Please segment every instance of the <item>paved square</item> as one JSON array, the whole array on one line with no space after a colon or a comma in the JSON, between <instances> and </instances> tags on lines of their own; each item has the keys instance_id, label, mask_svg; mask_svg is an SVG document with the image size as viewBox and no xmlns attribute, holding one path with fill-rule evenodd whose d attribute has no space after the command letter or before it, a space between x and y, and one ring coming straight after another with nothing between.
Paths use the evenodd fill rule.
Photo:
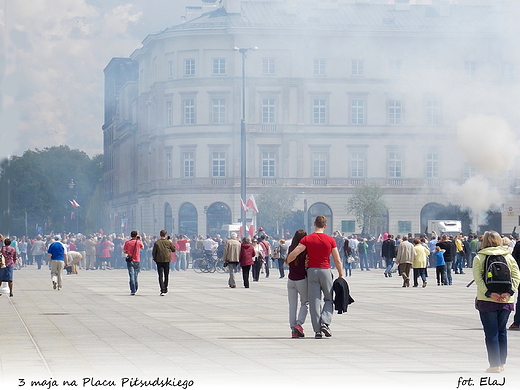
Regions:
<instances>
[{"instance_id":1,"label":"paved square","mask_svg":"<svg viewBox=\"0 0 520 390\"><path fill-rule=\"evenodd\" d=\"M520 389L520 332L509 332L509 359L503 374L486 374L487 362L483 333L477 311L472 307L476 289L464 287L472 279L470 273L454 276L454 286L437 286L431 276L427 288L402 288L400 277L384 278L382 270L362 271L356 269L348 280L355 302L346 314L334 315L331 327L333 338L314 340L309 317L304 327L308 336L302 339L291 339L287 310L286 279L279 279L277 271L273 269L268 279L263 276L248 289L242 288L241 275L237 275L238 288L227 288L227 274L196 274L192 270L171 273L170 294L160 297L156 271L142 271L139 277L139 290L136 296L129 295L127 270L81 271L78 275L64 275L64 287L60 292L52 289L49 270L30 266L15 272L14 298L0 297L0 389L35 388L106 388L276 389L280 388L319 389L340 386L349 389L431 389L484 388ZM141 387L137 379L146 381L175 379L175 383L151 384ZM76 381L78 386L63 385L64 381Z\"/></svg>"}]
</instances>

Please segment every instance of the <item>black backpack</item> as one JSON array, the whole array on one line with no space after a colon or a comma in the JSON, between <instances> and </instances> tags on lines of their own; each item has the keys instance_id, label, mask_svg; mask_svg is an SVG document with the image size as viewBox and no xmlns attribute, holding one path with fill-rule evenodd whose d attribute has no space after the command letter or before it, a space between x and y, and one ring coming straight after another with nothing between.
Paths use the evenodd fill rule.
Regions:
<instances>
[{"instance_id":1,"label":"black backpack","mask_svg":"<svg viewBox=\"0 0 520 390\"><path fill-rule=\"evenodd\" d=\"M498 293L500 294L511 291L512 287L511 272L504 256L502 255L487 255L484 262L484 281L487 289L493 293Z\"/></svg>"}]
</instances>

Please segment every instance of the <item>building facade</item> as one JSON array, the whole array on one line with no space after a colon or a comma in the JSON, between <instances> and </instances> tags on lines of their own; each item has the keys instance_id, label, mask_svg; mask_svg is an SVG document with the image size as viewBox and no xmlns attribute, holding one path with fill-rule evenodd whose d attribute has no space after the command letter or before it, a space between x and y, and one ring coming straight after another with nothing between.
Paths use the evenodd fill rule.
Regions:
<instances>
[{"instance_id":1,"label":"building facade","mask_svg":"<svg viewBox=\"0 0 520 390\"><path fill-rule=\"evenodd\" d=\"M425 232L427 219L447 218L438 211L450 204L471 207L470 221L464 228L475 230L487 217L492 227L506 234L519 224L520 206L516 188L519 172L509 163L489 173L486 162L472 154L486 136L491 146L497 133L504 132L513 144L519 123L517 66L519 52L513 21L518 5L505 0L480 4L455 4L439 0L427 5L398 0L393 4L355 0L273 1L203 0L201 5L188 8L184 22L148 36L130 58L114 58L106 68L104 141L107 220L116 232L137 229L155 235L162 227L174 233L197 234L216 233L222 224L237 222L240 217L241 105L245 102L247 196L260 194L265 186L289 187L297 197L294 208L305 211L307 229L315 214L327 214L330 229L350 233L362 230L346 209L347 200L357 186L372 182L384 188L388 209L378 230L399 234ZM473 178L481 180L479 192L499 193L490 201L474 205L465 185ZM246 49L244 79L241 53L235 49ZM461 129L475 123L475 132L463 133ZM242 98L242 81L246 92Z\"/></svg>"}]
</instances>

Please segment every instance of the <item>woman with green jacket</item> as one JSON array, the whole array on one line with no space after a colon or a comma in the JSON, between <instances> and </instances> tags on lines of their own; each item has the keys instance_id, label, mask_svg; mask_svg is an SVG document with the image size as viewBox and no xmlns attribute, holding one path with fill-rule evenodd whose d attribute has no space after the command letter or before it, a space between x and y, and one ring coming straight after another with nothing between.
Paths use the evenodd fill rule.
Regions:
<instances>
[{"instance_id":1,"label":"woman with green jacket","mask_svg":"<svg viewBox=\"0 0 520 390\"><path fill-rule=\"evenodd\" d=\"M498 233L493 231L487 231L484 234L480 249L473 262L473 276L477 286L477 292L476 307L479 312L485 335L485 340L490 367L485 371L490 372L498 373L503 372L507 357L507 332L506 325L510 314L514 309L514 301L513 294L517 293L520 280L520 272L517 263L507 249L502 248L502 239ZM485 280L485 264L487 255L502 255L505 259L511 274L511 288L506 292L494 292L489 290Z\"/></svg>"}]
</instances>

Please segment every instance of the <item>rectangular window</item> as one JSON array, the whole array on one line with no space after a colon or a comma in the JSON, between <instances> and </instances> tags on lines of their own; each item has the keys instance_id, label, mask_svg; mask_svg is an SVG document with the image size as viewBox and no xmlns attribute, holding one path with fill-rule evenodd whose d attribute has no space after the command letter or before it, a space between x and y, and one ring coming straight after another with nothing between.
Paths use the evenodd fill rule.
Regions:
<instances>
[{"instance_id":1,"label":"rectangular window","mask_svg":"<svg viewBox=\"0 0 520 390\"><path fill-rule=\"evenodd\" d=\"M389 124L393 125L397 125L402 124L402 102L399 100L389 100L388 105L388 118Z\"/></svg>"},{"instance_id":2,"label":"rectangular window","mask_svg":"<svg viewBox=\"0 0 520 390\"><path fill-rule=\"evenodd\" d=\"M325 124L326 122L326 100L324 99L313 99L313 123L316 124Z\"/></svg>"},{"instance_id":3,"label":"rectangular window","mask_svg":"<svg viewBox=\"0 0 520 390\"><path fill-rule=\"evenodd\" d=\"M407 233L411 232L412 228L412 222L410 221L398 221L398 233Z\"/></svg>"},{"instance_id":4,"label":"rectangular window","mask_svg":"<svg viewBox=\"0 0 520 390\"><path fill-rule=\"evenodd\" d=\"M225 112L226 106L225 108L226 99L224 98L216 98L212 99L212 123L215 124L225 124L226 122L226 110Z\"/></svg>"},{"instance_id":5,"label":"rectangular window","mask_svg":"<svg viewBox=\"0 0 520 390\"><path fill-rule=\"evenodd\" d=\"M466 75L471 76L476 76L477 74L477 62L475 61L465 61L464 64L464 71Z\"/></svg>"},{"instance_id":6,"label":"rectangular window","mask_svg":"<svg viewBox=\"0 0 520 390\"><path fill-rule=\"evenodd\" d=\"M273 58L263 58L262 61L262 73L265 74L274 74L275 72L275 59Z\"/></svg>"},{"instance_id":7,"label":"rectangular window","mask_svg":"<svg viewBox=\"0 0 520 390\"><path fill-rule=\"evenodd\" d=\"M226 175L226 156L224 152L213 152L212 155L212 176L215 177L225 177Z\"/></svg>"},{"instance_id":8,"label":"rectangular window","mask_svg":"<svg viewBox=\"0 0 520 390\"><path fill-rule=\"evenodd\" d=\"M313 72L314 75L325 75L325 70L326 60L324 59L314 59L314 63Z\"/></svg>"},{"instance_id":9,"label":"rectangular window","mask_svg":"<svg viewBox=\"0 0 520 390\"><path fill-rule=\"evenodd\" d=\"M168 126L172 126L173 124L173 105L172 101L166 101L166 125Z\"/></svg>"},{"instance_id":10,"label":"rectangular window","mask_svg":"<svg viewBox=\"0 0 520 390\"><path fill-rule=\"evenodd\" d=\"M361 178L365 177L365 156L366 156L365 152L351 152L350 157L350 169L351 177L356 178Z\"/></svg>"},{"instance_id":11,"label":"rectangular window","mask_svg":"<svg viewBox=\"0 0 520 390\"><path fill-rule=\"evenodd\" d=\"M400 152L389 152L388 155L388 174L389 178L401 178L402 176L402 156Z\"/></svg>"},{"instance_id":12,"label":"rectangular window","mask_svg":"<svg viewBox=\"0 0 520 390\"><path fill-rule=\"evenodd\" d=\"M172 155L171 153L167 153L166 156L166 172L167 178L171 178L172 176Z\"/></svg>"},{"instance_id":13,"label":"rectangular window","mask_svg":"<svg viewBox=\"0 0 520 390\"><path fill-rule=\"evenodd\" d=\"M344 232L352 233L355 232L355 220L342 220L341 223L341 231Z\"/></svg>"},{"instance_id":14,"label":"rectangular window","mask_svg":"<svg viewBox=\"0 0 520 390\"><path fill-rule=\"evenodd\" d=\"M401 74L402 66L402 60L390 60L389 63L389 70L391 75L399 75Z\"/></svg>"},{"instance_id":15,"label":"rectangular window","mask_svg":"<svg viewBox=\"0 0 520 390\"><path fill-rule=\"evenodd\" d=\"M187 76L194 76L195 74L195 60L193 59L188 59L184 60L185 67L184 68L184 75Z\"/></svg>"},{"instance_id":16,"label":"rectangular window","mask_svg":"<svg viewBox=\"0 0 520 390\"><path fill-rule=\"evenodd\" d=\"M262 152L262 177L275 177L275 157L276 157L274 152Z\"/></svg>"},{"instance_id":17,"label":"rectangular window","mask_svg":"<svg viewBox=\"0 0 520 390\"><path fill-rule=\"evenodd\" d=\"M431 99L426 101L426 120L427 124L432 124L436 125L440 123L440 105L438 100L434 99Z\"/></svg>"},{"instance_id":18,"label":"rectangular window","mask_svg":"<svg viewBox=\"0 0 520 390\"><path fill-rule=\"evenodd\" d=\"M224 58L216 58L214 59L213 60L213 69L212 71L213 75L225 75L226 73L226 62Z\"/></svg>"},{"instance_id":19,"label":"rectangular window","mask_svg":"<svg viewBox=\"0 0 520 390\"><path fill-rule=\"evenodd\" d=\"M436 153L428 153L426 159L426 177L429 178L438 178L439 176L439 161L438 154Z\"/></svg>"},{"instance_id":20,"label":"rectangular window","mask_svg":"<svg viewBox=\"0 0 520 390\"><path fill-rule=\"evenodd\" d=\"M362 76L364 75L363 70L363 60L352 60L351 63L351 75L354 76Z\"/></svg>"},{"instance_id":21,"label":"rectangular window","mask_svg":"<svg viewBox=\"0 0 520 390\"><path fill-rule=\"evenodd\" d=\"M194 152L183 152L183 177L186 178L190 178L194 177Z\"/></svg>"},{"instance_id":22,"label":"rectangular window","mask_svg":"<svg viewBox=\"0 0 520 390\"><path fill-rule=\"evenodd\" d=\"M167 64L167 68L168 78L171 79L174 77L174 64L173 60L169 60Z\"/></svg>"},{"instance_id":23,"label":"rectangular window","mask_svg":"<svg viewBox=\"0 0 520 390\"><path fill-rule=\"evenodd\" d=\"M351 102L351 124L356 125L361 125L365 123L365 100L363 99L352 99Z\"/></svg>"},{"instance_id":24,"label":"rectangular window","mask_svg":"<svg viewBox=\"0 0 520 390\"><path fill-rule=\"evenodd\" d=\"M312 159L313 157L313 162L312 171L313 177L326 177L326 171L327 153L325 152L313 152Z\"/></svg>"},{"instance_id":25,"label":"rectangular window","mask_svg":"<svg viewBox=\"0 0 520 390\"><path fill-rule=\"evenodd\" d=\"M469 178L474 177L478 174L477 167L475 166L468 165L470 164L466 162L465 164L464 162L464 166L463 177L465 178Z\"/></svg>"},{"instance_id":26,"label":"rectangular window","mask_svg":"<svg viewBox=\"0 0 520 390\"><path fill-rule=\"evenodd\" d=\"M184 120L184 124L195 124L195 99L184 99L183 102Z\"/></svg>"},{"instance_id":27,"label":"rectangular window","mask_svg":"<svg viewBox=\"0 0 520 390\"><path fill-rule=\"evenodd\" d=\"M274 98L263 98L262 101L262 123L265 124L274 124L275 122L275 107L276 99Z\"/></svg>"}]
</instances>

